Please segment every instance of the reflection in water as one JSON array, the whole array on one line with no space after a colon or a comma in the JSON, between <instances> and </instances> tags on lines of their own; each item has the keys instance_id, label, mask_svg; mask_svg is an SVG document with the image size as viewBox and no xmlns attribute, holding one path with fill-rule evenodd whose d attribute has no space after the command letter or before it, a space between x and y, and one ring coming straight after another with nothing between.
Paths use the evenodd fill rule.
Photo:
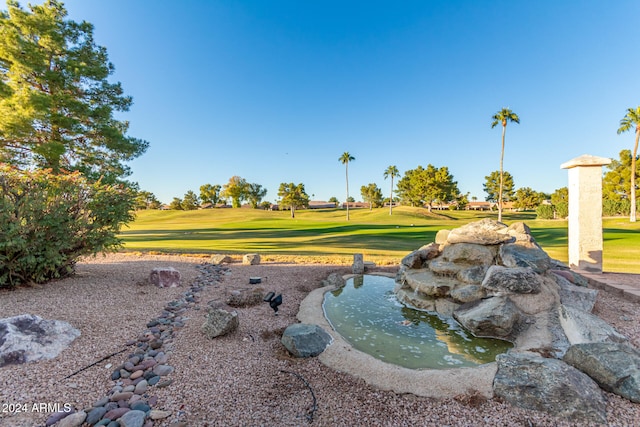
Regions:
<instances>
[{"instance_id":1,"label":"reflection in water","mask_svg":"<svg viewBox=\"0 0 640 427\"><path fill-rule=\"evenodd\" d=\"M326 317L337 332L355 348L387 362L414 369L421 368L442 369L473 366L494 361L497 354L503 353L512 347L511 343L500 340L475 337L463 329L453 318L442 316L436 313L419 310L409 307L398 301L393 291L395 283L393 279L381 276L366 275L347 280L346 286L325 294L323 306Z\"/></svg>"}]
</instances>

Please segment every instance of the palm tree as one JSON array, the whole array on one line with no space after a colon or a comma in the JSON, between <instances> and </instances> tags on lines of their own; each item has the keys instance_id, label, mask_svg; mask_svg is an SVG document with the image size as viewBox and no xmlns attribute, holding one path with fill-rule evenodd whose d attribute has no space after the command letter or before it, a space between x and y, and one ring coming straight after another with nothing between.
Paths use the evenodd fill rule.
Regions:
<instances>
[{"instance_id":1,"label":"palm tree","mask_svg":"<svg viewBox=\"0 0 640 427\"><path fill-rule=\"evenodd\" d=\"M631 204L630 213L630 222L636 222L636 198L635 189L636 167L636 161L638 146L640 135L640 106L635 109L629 107L624 118L620 122L620 126L616 133L620 134L629 130L633 127L635 127L635 145L632 153L631 164L630 200Z\"/></svg>"},{"instance_id":2,"label":"palm tree","mask_svg":"<svg viewBox=\"0 0 640 427\"><path fill-rule=\"evenodd\" d=\"M390 202L390 213L388 214L392 215L393 199L393 192L394 184L393 186L394 178L395 177L399 177L400 175L398 170L396 166L392 165L393 166L390 166L385 170L383 175L385 180L386 179L391 176L391 181Z\"/></svg>"},{"instance_id":3,"label":"palm tree","mask_svg":"<svg viewBox=\"0 0 640 427\"><path fill-rule=\"evenodd\" d=\"M505 135L507 123L509 121L519 123L519 117L508 108L503 108L495 114L492 118L491 128L493 128L501 122L503 128L502 133L502 144L500 164L500 182L499 187L498 210L498 221L502 222L502 206L503 202L502 198L503 184L503 161L504 155Z\"/></svg>"},{"instance_id":4,"label":"palm tree","mask_svg":"<svg viewBox=\"0 0 640 427\"><path fill-rule=\"evenodd\" d=\"M351 156L349 152L345 152L340 156L339 161L343 164L345 164L346 170L346 193L347 207L346 216L347 222L349 219L349 190L348 169L348 165L350 161L354 161L356 159L352 156Z\"/></svg>"}]
</instances>

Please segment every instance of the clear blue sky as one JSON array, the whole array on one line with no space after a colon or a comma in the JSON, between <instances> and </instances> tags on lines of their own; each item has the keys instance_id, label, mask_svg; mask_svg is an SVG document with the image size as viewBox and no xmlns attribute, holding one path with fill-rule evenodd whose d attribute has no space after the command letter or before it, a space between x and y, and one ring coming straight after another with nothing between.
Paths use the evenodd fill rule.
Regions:
<instances>
[{"instance_id":1,"label":"clear blue sky","mask_svg":"<svg viewBox=\"0 0 640 427\"><path fill-rule=\"evenodd\" d=\"M550 192L567 185L567 171L559 168L561 163L583 154L617 158L620 150L633 148L633 134L615 134L626 108L640 106L640 56L638 52L640 2L636 0L524 1L430 0L408 1L256 0L252 1L66 0L70 18L94 23L96 43L106 47L116 70L111 79L121 81L126 93L134 97L134 107L122 117L131 122L130 135L150 141L149 151L131 164L131 179L166 203L205 183L224 184L235 174L268 188L267 200L275 202L280 182L302 182L314 200L345 199L345 168L337 159L346 150L357 159L349 165L350 194L360 201L360 186L375 182L388 197L390 182L382 177L387 166L396 165L402 173L419 165L448 166L461 191L484 201L483 178L499 167L501 127L490 129L491 116L504 106L519 114L522 123L507 126L505 168L514 176L515 186Z\"/></svg>"}]
</instances>

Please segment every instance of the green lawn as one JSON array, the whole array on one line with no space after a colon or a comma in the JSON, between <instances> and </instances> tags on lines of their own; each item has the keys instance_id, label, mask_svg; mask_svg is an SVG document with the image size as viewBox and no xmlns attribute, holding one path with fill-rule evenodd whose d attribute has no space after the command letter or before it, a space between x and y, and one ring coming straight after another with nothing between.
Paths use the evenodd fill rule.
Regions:
<instances>
[{"instance_id":1,"label":"green lawn","mask_svg":"<svg viewBox=\"0 0 640 427\"><path fill-rule=\"evenodd\" d=\"M267 211L247 209L223 209L188 211L139 211L135 221L122 231L126 251L201 254L221 253L238 254L257 252L269 259L284 259L300 257L325 262L348 262L354 253L364 253L366 259L394 265L407 253L434 240L437 231L444 228L450 229L484 217L497 218L495 213L458 211L429 214L423 209L398 207L390 217L387 209L354 209L350 211L351 220L346 222L344 210L297 211L295 220L291 218L289 212ZM640 223L632 224L623 218L604 219L604 271L640 272ZM535 212L506 213L502 220L508 224L521 220L531 227L533 235L542 247L554 258L567 262L567 221L535 220Z\"/></svg>"}]
</instances>

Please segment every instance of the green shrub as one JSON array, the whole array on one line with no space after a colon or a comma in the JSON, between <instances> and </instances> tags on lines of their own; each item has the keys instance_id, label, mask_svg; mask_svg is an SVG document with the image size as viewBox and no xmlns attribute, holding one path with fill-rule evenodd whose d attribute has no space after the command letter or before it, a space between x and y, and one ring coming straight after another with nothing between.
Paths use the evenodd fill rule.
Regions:
<instances>
[{"instance_id":1,"label":"green shrub","mask_svg":"<svg viewBox=\"0 0 640 427\"><path fill-rule=\"evenodd\" d=\"M568 216L568 203L566 202L558 202L557 204L553 205L555 210L556 216L556 218L567 218Z\"/></svg>"},{"instance_id":2,"label":"green shrub","mask_svg":"<svg viewBox=\"0 0 640 427\"><path fill-rule=\"evenodd\" d=\"M554 209L552 205L542 204L536 208L537 218L540 219L553 219L554 217Z\"/></svg>"},{"instance_id":3,"label":"green shrub","mask_svg":"<svg viewBox=\"0 0 640 427\"><path fill-rule=\"evenodd\" d=\"M54 174L49 170L21 171L6 165L0 164L0 274L0 287L14 287L20 284L43 283L54 278L64 277L73 273L76 261L80 256L118 249L122 243L115 235L125 223L133 220L134 192L122 185L109 185L98 182L90 184L80 173Z\"/></svg>"}]
</instances>

